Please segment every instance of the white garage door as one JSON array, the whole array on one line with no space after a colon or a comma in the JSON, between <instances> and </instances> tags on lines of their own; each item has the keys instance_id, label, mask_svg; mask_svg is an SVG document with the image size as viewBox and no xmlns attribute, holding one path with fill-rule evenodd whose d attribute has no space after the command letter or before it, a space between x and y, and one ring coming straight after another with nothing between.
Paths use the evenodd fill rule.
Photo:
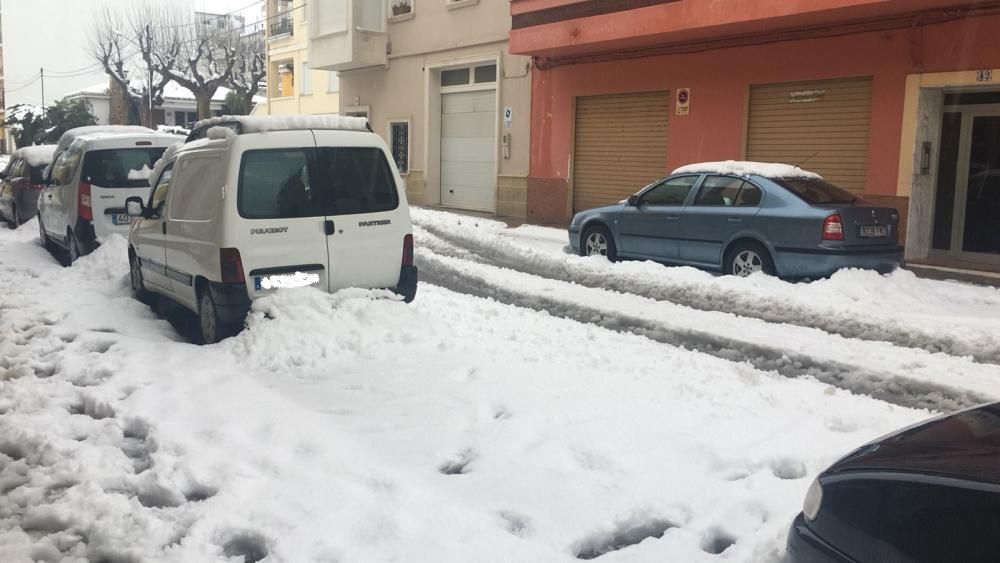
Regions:
<instances>
[{"instance_id":1,"label":"white garage door","mask_svg":"<svg viewBox=\"0 0 1000 563\"><path fill-rule=\"evenodd\" d=\"M495 90L442 94L441 169L441 201L443 205L477 210L494 211L496 186L496 111Z\"/></svg>"}]
</instances>

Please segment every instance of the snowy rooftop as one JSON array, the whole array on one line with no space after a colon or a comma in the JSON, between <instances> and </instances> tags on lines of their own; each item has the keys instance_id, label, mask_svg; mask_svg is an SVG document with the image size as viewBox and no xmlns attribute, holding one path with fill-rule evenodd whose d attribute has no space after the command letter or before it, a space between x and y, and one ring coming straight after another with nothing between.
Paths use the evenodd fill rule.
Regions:
<instances>
[{"instance_id":1,"label":"snowy rooftop","mask_svg":"<svg viewBox=\"0 0 1000 563\"><path fill-rule=\"evenodd\" d=\"M695 173L730 174L743 176L756 175L771 178L810 178L821 179L820 175L802 169L796 166L778 163L769 163L746 161L730 161L709 162L699 163L684 166L674 170L672 174Z\"/></svg>"},{"instance_id":2,"label":"snowy rooftop","mask_svg":"<svg viewBox=\"0 0 1000 563\"><path fill-rule=\"evenodd\" d=\"M195 124L195 129L203 127L235 122L239 123L243 133L261 133L271 131L298 130L336 130L369 131L367 119L359 117L339 116L291 115L289 116L223 116L200 121Z\"/></svg>"},{"instance_id":3,"label":"snowy rooftop","mask_svg":"<svg viewBox=\"0 0 1000 563\"><path fill-rule=\"evenodd\" d=\"M42 166L50 164L57 145L38 145L19 148L13 154L13 158L22 158L32 167Z\"/></svg>"},{"instance_id":4,"label":"snowy rooftop","mask_svg":"<svg viewBox=\"0 0 1000 563\"><path fill-rule=\"evenodd\" d=\"M194 101L195 97L189 90L174 82L170 82L165 86L163 94L164 99L171 100L189 100ZM103 83L84 88L70 93L64 96L68 98L92 96L107 96L109 93L109 87L108 83ZM223 102L230 90L221 86L212 98L213 102ZM136 88L143 88L143 83L137 83Z\"/></svg>"}]
</instances>

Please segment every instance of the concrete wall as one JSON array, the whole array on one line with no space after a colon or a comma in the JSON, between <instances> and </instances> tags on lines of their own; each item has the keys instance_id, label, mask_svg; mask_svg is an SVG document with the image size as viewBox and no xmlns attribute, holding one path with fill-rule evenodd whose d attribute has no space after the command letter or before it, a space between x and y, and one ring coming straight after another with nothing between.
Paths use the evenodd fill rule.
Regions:
<instances>
[{"instance_id":1,"label":"concrete wall","mask_svg":"<svg viewBox=\"0 0 1000 563\"><path fill-rule=\"evenodd\" d=\"M691 88L691 114L678 117L670 107L666 171L691 162L744 158L748 92L751 84L873 75L872 111L865 193L884 198L906 212L906 193L897 193L901 137L904 121L917 119L916 113L903 115L907 75L921 72L1000 67L1000 51L996 47L995 31L1000 28L1000 16L989 16L931 26L748 46L693 53L561 66L533 72L531 146L528 203L529 220L566 222L570 210L574 109L576 96L685 88Z\"/></svg>"}]
</instances>

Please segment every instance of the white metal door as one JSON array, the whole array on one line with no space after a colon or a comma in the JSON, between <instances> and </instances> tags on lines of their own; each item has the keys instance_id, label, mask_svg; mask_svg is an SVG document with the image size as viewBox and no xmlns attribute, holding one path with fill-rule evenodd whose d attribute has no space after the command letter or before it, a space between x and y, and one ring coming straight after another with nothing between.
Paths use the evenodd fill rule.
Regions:
<instances>
[{"instance_id":1,"label":"white metal door","mask_svg":"<svg viewBox=\"0 0 1000 563\"><path fill-rule=\"evenodd\" d=\"M442 94L441 151L441 203L448 206L489 211L493 211L495 206L496 178L496 90L483 90Z\"/></svg>"}]
</instances>

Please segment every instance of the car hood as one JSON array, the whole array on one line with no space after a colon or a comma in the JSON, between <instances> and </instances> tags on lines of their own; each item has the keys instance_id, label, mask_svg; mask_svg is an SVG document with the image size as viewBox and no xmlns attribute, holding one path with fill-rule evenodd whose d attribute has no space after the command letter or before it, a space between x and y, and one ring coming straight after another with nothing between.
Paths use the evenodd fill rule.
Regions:
<instances>
[{"instance_id":1,"label":"car hood","mask_svg":"<svg viewBox=\"0 0 1000 563\"><path fill-rule=\"evenodd\" d=\"M580 218L587 218L609 212L615 212L623 210L626 205L622 203L616 204L585 210L576 213L574 223L578 223Z\"/></svg>"},{"instance_id":2,"label":"car hood","mask_svg":"<svg viewBox=\"0 0 1000 563\"><path fill-rule=\"evenodd\" d=\"M864 470L915 472L1000 484L1000 402L974 408L924 422L879 439L852 452L829 468L827 474Z\"/></svg>"}]
</instances>

